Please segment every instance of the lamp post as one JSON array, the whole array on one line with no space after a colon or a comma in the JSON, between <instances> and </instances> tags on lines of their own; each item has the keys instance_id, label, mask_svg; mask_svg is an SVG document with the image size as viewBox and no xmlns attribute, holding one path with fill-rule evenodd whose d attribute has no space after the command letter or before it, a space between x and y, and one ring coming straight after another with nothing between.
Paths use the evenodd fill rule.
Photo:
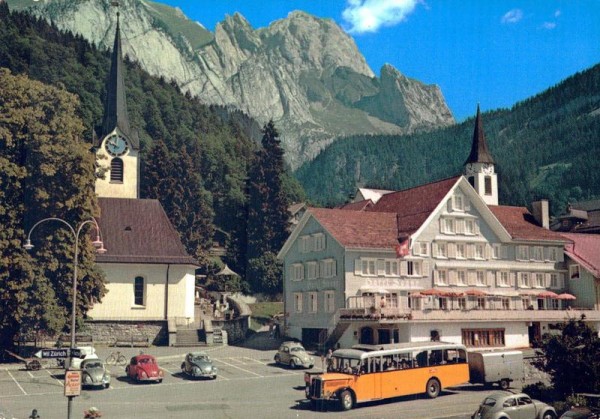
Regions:
<instances>
[{"instance_id":1,"label":"lamp post","mask_svg":"<svg viewBox=\"0 0 600 419\"><path fill-rule=\"evenodd\" d=\"M72 366L73 352L76 342L75 336L76 318L76 298L77 286L78 264L79 242L80 234L84 226L88 224L93 224L96 230L96 238L92 243L96 249L97 253L102 254L106 252L101 237L101 230L95 218L91 217L90 219L82 221L76 228L76 229L63 219L54 217L49 217L38 221L29 231L26 242L23 247L27 250L31 250L34 247L31 243L31 235L37 226L48 221L56 221L65 224L73 235L75 241L74 246L74 262L72 288L71 326L71 341L69 355L69 368ZM73 396L68 396L68 419L72 418L72 402Z\"/></svg>"}]
</instances>

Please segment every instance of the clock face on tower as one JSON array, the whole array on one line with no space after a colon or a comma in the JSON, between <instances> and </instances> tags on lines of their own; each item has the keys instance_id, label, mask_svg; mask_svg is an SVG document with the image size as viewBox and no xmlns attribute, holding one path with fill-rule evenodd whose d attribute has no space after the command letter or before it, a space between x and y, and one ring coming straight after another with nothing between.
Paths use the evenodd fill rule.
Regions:
<instances>
[{"instance_id":1,"label":"clock face on tower","mask_svg":"<svg viewBox=\"0 0 600 419\"><path fill-rule=\"evenodd\" d=\"M493 174L494 170L494 166L491 164L484 164L482 170L484 174Z\"/></svg>"},{"instance_id":2,"label":"clock face on tower","mask_svg":"<svg viewBox=\"0 0 600 419\"><path fill-rule=\"evenodd\" d=\"M105 148L108 153L113 156L121 156L125 154L128 150L128 144L124 137L117 134L111 134L106 140L105 144Z\"/></svg>"},{"instance_id":3,"label":"clock face on tower","mask_svg":"<svg viewBox=\"0 0 600 419\"><path fill-rule=\"evenodd\" d=\"M468 174L472 174L474 171L474 167L472 163L467 163L465 167L467 175Z\"/></svg>"}]
</instances>

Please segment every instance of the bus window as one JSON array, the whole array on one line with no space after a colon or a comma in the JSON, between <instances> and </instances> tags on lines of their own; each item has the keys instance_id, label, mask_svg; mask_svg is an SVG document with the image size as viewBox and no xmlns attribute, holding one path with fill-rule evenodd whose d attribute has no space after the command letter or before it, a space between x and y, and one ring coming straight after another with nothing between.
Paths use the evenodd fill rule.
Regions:
<instances>
[{"instance_id":1,"label":"bus window","mask_svg":"<svg viewBox=\"0 0 600 419\"><path fill-rule=\"evenodd\" d=\"M427 351L424 351L417 353L415 357L414 358L416 361L416 365L413 366L418 367L424 367L428 366L428 356Z\"/></svg>"},{"instance_id":2,"label":"bus window","mask_svg":"<svg viewBox=\"0 0 600 419\"><path fill-rule=\"evenodd\" d=\"M429 360L429 364L430 366L443 364L442 363L443 357L443 350L432 350L431 352L430 350Z\"/></svg>"}]
</instances>

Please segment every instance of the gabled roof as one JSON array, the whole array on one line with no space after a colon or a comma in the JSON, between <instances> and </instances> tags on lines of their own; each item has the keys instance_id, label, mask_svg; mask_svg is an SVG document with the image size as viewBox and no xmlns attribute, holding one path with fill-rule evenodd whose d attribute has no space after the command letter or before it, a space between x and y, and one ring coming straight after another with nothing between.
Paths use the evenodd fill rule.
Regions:
<instances>
[{"instance_id":1,"label":"gabled roof","mask_svg":"<svg viewBox=\"0 0 600 419\"><path fill-rule=\"evenodd\" d=\"M343 205L339 207L339 209L357 211L363 211L373 206L373 201L370 199L360 201L356 202L351 202Z\"/></svg>"},{"instance_id":2,"label":"gabled roof","mask_svg":"<svg viewBox=\"0 0 600 419\"><path fill-rule=\"evenodd\" d=\"M136 150L139 149L139 139L137 133L131 130L128 114L126 100L124 78L124 67L122 55L119 15L117 13L117 21L115 37L111 60L111 66L108 78L106 84L106 97L104 105L104 109L103 120L98 137L94 138L94 146L98 147L103 138L117 128L126 136L131 143L132 148Z\"/></svg>"},{"instance_id":3,"label":"gabled roof","mask_svg":"<svg viewBox=\"0 0 600 419\"><path fill-rule=\"evenodd\" d=\"M137 263L160 264L179 264L199 266L197 261L187 254L178 234L173 227L158 200L143 199L106 198L98 198L101 214L97 219L100 226L103 242L108 252L96 256L97 263Z\"/></svg>"},{"instance_id":4,"label":"gabled roof","mask_svg":"<svg viewBox=\"0 0 600 419\"><path fill-rule=\"evenodd\" d=\"M398 238L396 218L396 214L392 213L375 212L353 211L338 209L332 209L310 208L308 211L341 245L347 248L388 248L393 249L398 243Z\"/></svg>"},{"instance_id":5,"label":"gabled roof","mask_svg":"<svg viewBox=\"0 0 600 419\"><path fill-rule=\"evenodd\" d=\"M571 258L581 265L587 270L596 278L600 278L600 234L561 233L562 236L571 241L571 243L567 243L565 247L565 253Z\"/></svg>"},{"instance_id":6,"label":"gabled roof","mask_svg":"<svg viewBox=\"0 0 600 419\"><path fill-rule=\"evenodd\" d=\"M395 191L389 190L378 189L364 188L359 188L358 191L361 196L362 196L363 200L368 200L370 199L373 203L377 203L377 202L383 195L394 192Z\"/></svg>"},{"instance_id":7,"label":"gabled roof","mask_svg":"<svg viewBox=\"0 0 600 419\"><path fill-rule=\"evenodd\" d=\"M495 164L492 156L488 149L480 113L480 108L478 103L472 142L472 146L470 154L464 164L471 163L488 163Z\"/></svg>"},{"instance_id":8,"label":"gabled roof","mask_svg":"<svg viewBox=\"0 0 600 419\"><path fill-rule=\"evenodd\" d=\"M379 201L367 211L380 212L385 212L398 214L398 233L411 234L418 230L462 176L458 176L447 179L404 190L383 195Z\"/></svg>"},{"instance_id":9,"label":"gabled roof","mask_svg":"<svg viewBox=\"0 0 600 419\"><path fill-rule=\"evenodd\" d=\"M494 206L490 205L488 207L514 240L554 241L565 242L564 238L556 232L543 228L537 224L533 216L525 207L503 206Z\"/></svg>"}]
</instances>

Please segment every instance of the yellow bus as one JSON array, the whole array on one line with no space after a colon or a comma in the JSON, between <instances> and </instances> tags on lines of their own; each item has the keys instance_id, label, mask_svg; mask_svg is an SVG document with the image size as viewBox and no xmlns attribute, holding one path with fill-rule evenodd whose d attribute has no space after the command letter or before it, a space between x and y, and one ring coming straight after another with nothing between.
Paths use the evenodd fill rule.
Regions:
<instances>
[{"instance_id":1,"label":"yellow bus","mask_svg":"<svg viewBox=\"0 0 600 419\"><path fill-rule=\"evenodd\" d=\"M439 342L414 342L407 343L376 345L356 345L349 349L339 349L334 351L326 373L312 376L306 392L314 408L318 401L333 400L338 402L342 410L348 410L358 403L409 395L425 393L431 398L437 397L443 388L464 384L469 381L469 371L466 347L459 344Z\"/></svg>"}]
</instances>

